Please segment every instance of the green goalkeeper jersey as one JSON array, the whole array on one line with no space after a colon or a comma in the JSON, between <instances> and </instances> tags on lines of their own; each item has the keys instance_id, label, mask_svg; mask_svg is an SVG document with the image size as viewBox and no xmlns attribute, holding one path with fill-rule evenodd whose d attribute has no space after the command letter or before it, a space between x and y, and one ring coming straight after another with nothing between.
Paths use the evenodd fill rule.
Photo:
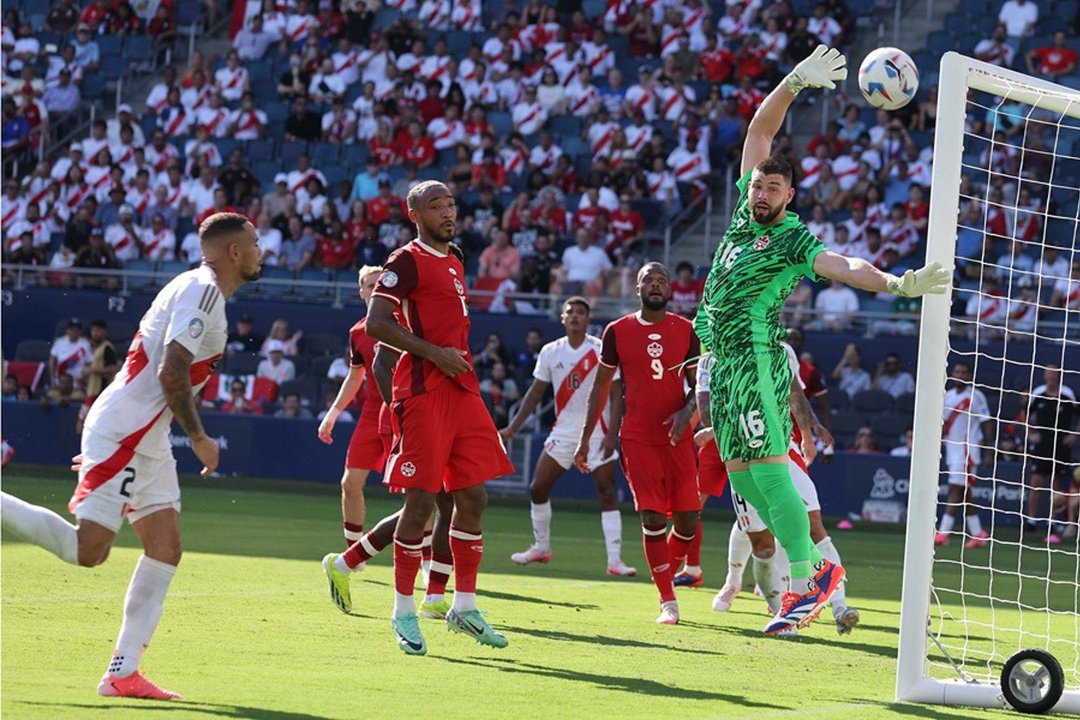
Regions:
<instances>
[{"instance_id":1,"label":"green goalkeeper jersey","mask_svg":"<svg viewBox=\"0 0 1080 720\"><path fill-rule=\"evenodd\" d=\"M817 280L812 268L815 256L826 249L820 240L809 231L796 214L788 212L783 221L766 227L754 221L748 197L748 189L751 173L747 172L736 182L739 195L731 223L714 256L694 325L694 329L704 348L720 356L738 354L747 350L776 349L787 336L779 321L780 312L788 296L804 276Z\"/></svg>"}]
</instances>

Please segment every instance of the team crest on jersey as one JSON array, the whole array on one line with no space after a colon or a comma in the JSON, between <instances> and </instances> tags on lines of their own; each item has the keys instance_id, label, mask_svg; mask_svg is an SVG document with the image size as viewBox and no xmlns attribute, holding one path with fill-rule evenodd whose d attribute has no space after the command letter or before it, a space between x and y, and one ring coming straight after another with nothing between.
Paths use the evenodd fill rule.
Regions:
<instances>
[{"instance_id":1,"label":"team crest on jersey","mask_svg":"<svg viewBox=\"0 0 1080 720\"><path fill-rule=\"evenodd\" d=\"M448 270L451 275L456 276L457 274L456 270L453 268L452 267L448 268Z\"/></svg>"},{"instance_id":2,"label":"team crest on jersey","mask_svg":"<svg viewBox=\"0 0 1080 720\"><path fill-rule=\"evenodd\" d=\"M664 350L661 344L655 341L650 343L647 347L647 352L650 357L654 358L658 358L662 356Z\"/></svg>"},{"instance_id":3,"label":"team crest on jersey","mask_svg":"<svg viewBox=\"0 0 1080 720\"><path fill-rule=\"evenodd\" d=\"M459 295L464 295L465 291L464 287L460 281L455 277L453 281L456 290Z\"/></svg>"},{"instance_id":4,"label":"team crest on jersey","mask_svg":"<svg viewBox=\"0 0 1080 720\"><path fill-rule=\"evenodd\" d=\"M768 245L770 241L769 235L764 235L759 237L754 241L753 246L753 250L758 251L765 249Z\"/></svg>"},{"instance_id":5,"label":"team crest on jersey","mask_svg":"<svg viewBox=\"0 0 1080 720\"><path fill-rule=\"evenodd\" d=\"M382 285L387 288L394 288L398 283L399 279L397 275L394 271L388 270L383 272L379 280Z\"/></svg>"},{"instance_id":6,"label":"team crest on jersey","mask_svg":"<svg viewBox=\"0 0 1080 720\"><path fill-rule=\"evenodd\" d=\"M416 466L411 462L405 462L401 467L401 472L404 477L410 478L414 476L416 472Z\"/></svg>"},{"instance_id":7,"label":"team crest on jersey","mask_svg":"<svg viewBox=\"0 0 1080 720\"><path fill-rule=\"evenodd\" d=\"M187 331L191 338L196 339L202 335L205 327L203 321L198 318L193 318L188 325Z\"/></svg>"}]
</instances>

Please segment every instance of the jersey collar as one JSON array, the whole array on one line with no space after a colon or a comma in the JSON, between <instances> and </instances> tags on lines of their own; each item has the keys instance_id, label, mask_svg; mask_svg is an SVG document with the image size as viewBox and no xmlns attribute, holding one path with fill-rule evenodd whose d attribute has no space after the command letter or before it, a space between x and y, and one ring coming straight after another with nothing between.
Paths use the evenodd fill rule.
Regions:
<instances>
[{"instance_id":1,"label":"jersey collar","mask_svg":"<svg viewBox=\"0 0 1080 720\"><path fill-rule=\"evenodd\" d=\"M438 250L422 241L418 236L414 241L421 247L428 252L438 257L444 258L449 254L438 251Z\"/></svg>"}]
</instances>

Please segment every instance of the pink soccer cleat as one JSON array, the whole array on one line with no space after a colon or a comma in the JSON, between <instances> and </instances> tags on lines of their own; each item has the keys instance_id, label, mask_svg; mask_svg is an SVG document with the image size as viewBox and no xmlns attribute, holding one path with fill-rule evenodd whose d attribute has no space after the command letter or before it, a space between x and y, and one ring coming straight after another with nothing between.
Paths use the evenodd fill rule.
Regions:
<instances>
[{"instance_id":1,"label":"pink soccer cleat","mask_svg":"<svg viewBox=\"0 0 1080 720\"><path fill-rule=\"evenodd\" d=\"M626 565L621 559L619 562L609 565L606 570L606 573L611 576L626 577L634 577L636 574L636 568Z\"/></svg>"},{"instance_id":2,"label":"pink soccer cleat","mask_svg":"<svg viewBox=\"0 0 1080 720\"><path fill-rule=\"evenodd\" d=\"M970 538L965 545L965 549L974 549L982 547L986 545L990 537L989 533L983 530Z\"/></svg>"},{"instance_id":3,"label":"pink soccer cleat","mask_svg":"<svg viewBox=\"0 0 1080 720\"><path fill-rule=\"evenodd\" d=\"M543 564L549 563L552 558L552 552L548 550L539 549L535 546L531 546L525 551L511 554L511 561L519 565L527 565L536 562Z\"/></svg>"},{"instance_id":4,"label":"pink soccer cleat","mask_svg":"<svg viewBox=\"0 0 1080 720\"><path fill-rule=\"evenodd\" d=\"M181 694L160 688L147 679L141 672L137 671L131 675L123 678L107 673L102 678L98 687L98 695L108 697L121 697L160 700L166 700L181 699Z\"/></svg>"},{"instance_id":5,"label":"pink soccer cleat","mask_svg":"<svg viewBox=\"0 0 1080 720\"><path fill-rule=\"evenodd\" d=\"M934 538L934 546L945 546L949 544L949 538L947 533L937 532Z\"/></svg>"}]
</instances>

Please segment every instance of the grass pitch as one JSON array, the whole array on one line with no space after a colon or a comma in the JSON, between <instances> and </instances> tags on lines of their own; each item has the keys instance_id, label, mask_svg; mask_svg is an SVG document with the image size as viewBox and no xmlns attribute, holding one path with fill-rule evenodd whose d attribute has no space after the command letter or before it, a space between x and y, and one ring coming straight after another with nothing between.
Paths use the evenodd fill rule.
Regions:
<instances>
[{"instance_id":1,"label":"grass pitch","mask_svg":"<svg viewBox=\"0 0 1080 720\"><path fill-rule=\"evenodd\" d=\"M650 718L993 718L1005 712L893 704L903 538L898 532L838 532L835 539L849 572L849 603L862 611L862 627L839 639L827 617L792 642L762 636L764 602L745 592L729 614L712 612L710 600L724 578L729 516L705 516L705 588L679 592L683 623L677 627L656 626L657 598L647 574L635 516L624 513L624 559L640 569L637 579L615 579L604 576L604 549L595 505L555 501L553 563L518 569L508 556L531 542L526 501L493 503L487 514L479 601L492 623L510 638L509 649L487 649L433 621L421 621L430 650L426 658L407 657L397 649L388 623L393 578L388 557L377 558L353 582L354 616L345 616L330 605L318 559L342 546L337 488L247 480L187 481L182 518L186 554L170 590L162 623L142 663L153 680L184 695L183 701L168 704L102 699L94 693L118 632L124 593L138 553L135 534L126 528L106 565L90 570L66 566L41 550L5 536L2 555L2 712L5 718L235 718L303 720L318 718L560 718ZM73 487L70 476L18 467L4 473L4 490L62 511ZM397 509L400 502L375 489L369 492L368 524Z\"/></svg>"}]
</instances>

